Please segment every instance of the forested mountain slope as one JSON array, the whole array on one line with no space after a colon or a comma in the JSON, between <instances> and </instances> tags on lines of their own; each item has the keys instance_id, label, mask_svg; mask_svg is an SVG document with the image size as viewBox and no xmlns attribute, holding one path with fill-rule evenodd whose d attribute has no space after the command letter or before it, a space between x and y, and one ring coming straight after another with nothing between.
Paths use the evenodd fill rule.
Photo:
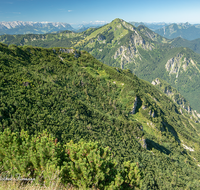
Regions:
<instances>
[{"instance_id":1,"label":"forested mountain slope","mask_svg":"<svg viewBox=\"0 0 200 190\"><path fill-rule=\"evenodd\" d=\"M172 42L163 37L162 37L143 26L137 28L121 19L114 19L111 23L96 29L89 29L81 33L75 33L68 31L62 32L58 34L36 35L6 35L0 36L0 41L7 44L26 45L30 45L46 47L74 47L79 50L86 50L97 59L110 66L117 67L124 69L129 69L139 77L150 82L158 77L165 80L179 91L190 103L193 109L200 112L200 103L199 99L200 87L200 77L199 73L200 69L200 55L187 48L175 48Z\"/></svg>"},{"instance_id":2,"label":"forested mountain slope","mask_svg":"<svg viewBox=\"0 0 200 190\"><path fill-rule=\"evenodd\" d=\"M194 122L199 122L200 114L192 109L188 100L187 100L174 88L168 83L161 79L157 78L151 82L157 88L167 95L169 97L176 103L181 107L187 111L191 116L192 117L193 117L197 120ZM182 112L182 109L179 110Z\"/></svg>"},{"instance_id":3,"label":"forested mountain slope","mask_svg":"<svg viewBox=\"0 0 200 190\"><path fill-rule=\"evenodd\" d=\"M191 49L195 52L199 54L200 54L200 38L193 40L190 41L182 38L180 37L176 37L178 38L172 39L170 43L173 45L171 46L178 47L187 47Z\"/></svg>"},{"instance_id":4,"label":"forested mountain slope","mask_svg":"<svg viewBox=\"0 0 200 190\"><path fill-rule=\"evenodd\" d=\"M47 49L43 48L28 46L18 47L14 45L7 46L0 43L0 128L2 132L7 128L14 132L20 132L22 129L27 131L30 135L37 134L45 129L61 142L65 143L71 140L77 142L81 139L99 142L104 147L109 146L113 157L118 163L117 167L122 168L121 163L125 161L138 162L143 175L142 189L178 189L183 188L198 189L199 185L200 140L199 139L200 125L184 110L180 111L180 107L167 97L165 94L158 90L150 83L140 79L129 70L110 67L100 62L85 51L80 51L70 48L51 48Z\"/></svg>"}]
</instances>

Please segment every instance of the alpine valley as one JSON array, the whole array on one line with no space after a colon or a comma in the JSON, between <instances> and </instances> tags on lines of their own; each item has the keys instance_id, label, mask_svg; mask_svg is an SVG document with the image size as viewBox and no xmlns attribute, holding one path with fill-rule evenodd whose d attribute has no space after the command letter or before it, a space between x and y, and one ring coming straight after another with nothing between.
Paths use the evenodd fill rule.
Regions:
<instances>
[{"instance_id":1,"label":"alpine valley","mask_svg":"<svg viewBox=\"0 0 200 190\"><path fill-rule=\"evenodd\" d=\"M53 34L0 35L0 87L0 175L12 176L19 175L23 178L35 179L34 183L38 183L46 187L50 186L54 189L68 188L75 189L167 189L200 189L199 177L200 169L200 104L199 99L200 85L200 55L185 47L174 47L171 41L157 34L144 26L135 27L121 19L115 19L110 23L99 28L92 28L80 33L65 31ZM51 185L59 183L56 187Z\"/></svg>"}]
</instances>

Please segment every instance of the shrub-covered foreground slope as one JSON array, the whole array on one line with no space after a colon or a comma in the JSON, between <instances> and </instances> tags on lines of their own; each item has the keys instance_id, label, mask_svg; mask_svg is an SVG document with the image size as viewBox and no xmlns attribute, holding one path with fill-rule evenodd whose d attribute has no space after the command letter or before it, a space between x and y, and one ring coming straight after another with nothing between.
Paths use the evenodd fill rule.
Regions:
<instances>
[{"instance_id":1,"label":"shrub-covered foreground slope","mask_svg":"<svg viewBox=\"0 0 200 190\"><path fill-rule=\"evenodd\" d=\"M112 68L100 62L85 51L80 52L74 49L58 48L51 48L47 49L29 46L19 47L12 45L8 46L0 43L0 128L2 132L8 128L15 133L24 130L30 135L37 135L45 129L63 144L72 140L77 144L82 138L85 142L90 141L99 142L102 147L110 147L111 155L111 159L116 160L116 167L118 171L124 171L125 167L123 163L127 161L134 163L138 162L140 169L143 174L141 180L142 184L141 189L198 189L200 184L199 179L199 174L200 170L198 165L200 160L199 149L199 123L196 123L184 110L180 113L180 107L177 105L165 95L148 82L142 80L128 70L122 70L119 68ZM5 153L3 153L0 162L3 167L5 163ZM38 163L37 167L45 163L45 159L38 159ZM61 161L57 162L62 166L64 162L64 157L60 157ZM4 152L7 148L1 144L1 151ZM23 139L18 142L23 144ZM10 155L11 160L16 160ZM52 161L49 156L47 160ZM24 147L26 140L24 137ZM64 150L63 145L60 149ZM12 146L12 142L8 145Z\"/></svg>"}]
</instances>

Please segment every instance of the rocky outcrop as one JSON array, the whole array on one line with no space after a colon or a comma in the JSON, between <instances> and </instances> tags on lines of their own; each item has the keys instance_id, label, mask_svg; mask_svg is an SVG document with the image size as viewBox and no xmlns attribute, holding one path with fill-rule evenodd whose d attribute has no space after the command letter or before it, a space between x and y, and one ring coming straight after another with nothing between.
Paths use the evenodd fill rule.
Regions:
<instances>
[{"instance_id":1,"label":"rocky outcrop","mask_svg":"<svg viewBox=\"0 0 200 190\"><path fill-rule=\"evenodd\" d=\"M146 140L144 137L137 137L135 138L139 140L138 141L143 148L147 149L147 145Z\"/></svg>"},{"instance_id":2,"label":"rocky outcrop","mask_svg":"<svg viewBox=\"0 0 200 190\"><path fill-rule=\"evenodd\" d=\"M183 56L182 54L178 54L177 56L172 58L168 60L165 66L166 70L168 71L170 75L173 74L177 74L176 77L177 79L178 77L178 73L180 69L181 65L181 60Z\"/></svg>"},{"instance_id":3,"label":"rocky outcrop","mask_svg":"<svg viewBox=\"0 0 200 190\"><path fill-rule=\"evenodd\" d=\"M154 118L155 118L155 112L151 110L150 109L149 114L150 116Z\"/></svg>"},{"instance_id":4,"label":"rocky outcrop","mask_svg":"<svg viewBox=\"0 0 200 190\"><path fill-rule=\"evenodd\" d=\"M177 104L180 106L179 111L180 114L184 114L184 110L183 112L184 109L187 113L192 115L192 119L196 121L194 122L199 122L200 116L200 115L197 111L192 109L188 101L174 88L165 81L161 79L157 78L156 79L152 81L153 86L154 85L160 90L164 93L170 98ZM149 114L150 115L152 116L152 112L150 109Z\"/></svg>"},{"instance_id":5,"label":"rocky outcrop","mask_svg":"<svg viewBox=\"0 0 200 190\"><path fill-rule=\"evenodd\" d=\"M136 112L136 110L138 102L138 97L136 96L132 110L130 113L131 114L135 114Z\"/></svg>"},{"instance_id":6,"label":"rocky outcrop","mask_svg":"<svg viewBox=\"0 0 200 190\"><path fill-rule=\"evenodd\" d=\"M126 25L130 27L133 28L130 30L135 31L135 33L131 35L130 40L128 44L130 45L126 46L120 46L117 50L114 55L114 59L117 59L119 56L121 59L121 68L123 69L125 64L132 62L135 62L135 59L138 58L141 60L142 57L141 56L137 48L138 47L140 47L146 50L152 50L153 48L153 47L149 42L144 40L138 33L134 28L133 26Z\"/></svg>"},{"instance_id":7,"label":"rocky outcrop","mask_svg":"<svg viewBox=\"0 0 200 190\"><path fill-rule=\"evenodd\" d=\"M141 146L146 149L147 149L147 146L146 139L142 138L140 141Z\"/></svg>"},{"instance_id":8,"label":"rocky outcrop","mask_svg":"<svg viewBox=\"0 0 200 190\"><path fill-rule=\"evenodd\" d=\"M59 51L63 53L70 53L74 54L74 57L78 58L80 55L81 54L74 49L66 49L60 48L60 50ZM53 51L55 51L54 49Z\"/></svg>"},{"instance_id":9,"label":"rocky outcrop","mask_svg":"<svg viewBox=\"0 0 200 190\"><path fill-rule=\"evenodd\" d=\"M141 140L139 140L139 142L143 148L147 149L147 145L146 140L145 138L141 138Z\"/></svg>"},{"instance_id":10,"label":"rocky outcrop","mask_svg":"<svg viewBox=\"0 0 200 190\"><path fill-rule=\"evenodd\" d=\"M146 110L147 107L144 105L142 105L142 109L145 110Z\"/></svg>"},{"instance_id":11,"label":"rocky outcrop","mask_svg":"<svg viewBox=\"0 0 200 190\"><path fill-rule=\"evenodd\" d=\"M134 47L130 47L122 46L115 52L114 59L118 59L116 58L121 57L121 69L123 69L125 64L132 62L133 62L136 60L133 58L137 57L138 52L136 48Z\"/></svg>"},{"instance_id":12,"label":"rocky outcrop","mask_svg":"<svg viewBox=\"0 0 200 190\"><path fill-rule=\"evenodd\" d=\"M166 69L169 73L169 75L174 74L176 74L176 78L178 78L178 76L180 69L181 69L186 72L186 71L189 66L193 66L194 67L200 72L199 68L197 67L195 63L191 58L187 59L183 54L177 54L176 56L168 60L165 66Z\"/></svg>"},{"instance_id":13,"label":"rocky outcrop","mask_svg":"<svg viewBox=\"0 0 200 190\"><path fill-rule=\"evenodd\" d=\"M101 35L98 35L97 41L102 41L106 39L104 35L100 34Z\"/></svg>"},{"instance_id":14,"label":"rocky outcrop","mask_svg":"<svg viewBox=\"0 0 200 190\"><path fill-rule=\"evenodd\" d=\"M151 84L156 85L160 84L160 80L157 78L154 80L153 80Z\"/></svg>"}]
</instances>

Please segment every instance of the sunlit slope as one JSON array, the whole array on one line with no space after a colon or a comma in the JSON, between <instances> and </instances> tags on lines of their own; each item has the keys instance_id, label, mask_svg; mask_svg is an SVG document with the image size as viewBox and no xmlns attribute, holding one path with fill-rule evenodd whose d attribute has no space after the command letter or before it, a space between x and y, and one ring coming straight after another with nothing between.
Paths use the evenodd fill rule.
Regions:
<instances>
[{"instance_id":1,"label":"sunlit slope","mask_svg":"<svg viewBox=\"0 0 200 190\"><path fill-rule=\"evenodd\" d=\"M186 111L180 111L180 107L171 100L164 94L148 82L140 79L129 70L122 70L119 68L112 68L100 62L84 51L80 52L71 48L51 48L47 49L28 46L24 47L0 45L0 69L1 73L0 77L0 100L1 106L0 127L2 131L7 127L14 131L28 130L29 134L36 134L42 130L46 129L61 141L66 142L72 139L76 142L81 139L98 141L104 146L109 146L119 163L125 160L139 162L142 166L145 173L145 184L151 188L155 185L162 189L168 184L174 187L185 187L189 185L197 187L199 169L198 165L200 160L199 151L199 124L194 121ZM190 176L191 184L187 184L186 176ZM179 184L172 184L172 180L178 180ZM150 178L154 178L153 186ZM175 170L178 175L172 174ZM184 178L178 178L180 174Z\"/></svg>"},{"instance_id":2,"label":"sunlit slope","mask_svg":"<svg viewBox=\"0 0 200 190\"><path fill-rule=\"evenodd\" d=\"M121 19L114 19L111 23L96 29L89 29L80 33L76 33L69 31L61 32L57 34L35 35L17 35L13 36L9 35L0 36L0 41L8 44L27 45L31 45L45 47L74 47L79 50L85 50L102 62L110 66L117 67L124 69L129 69L139 77L150 82L154 79L158 77L165 80L182 94L190 103L192 108L200 113L200 103L199 99L200 87L199 70L200 56L187 48L174 48L175 43L164 38L154 32L143 26L137 28Z\"/></svg>"}]
</instances>

